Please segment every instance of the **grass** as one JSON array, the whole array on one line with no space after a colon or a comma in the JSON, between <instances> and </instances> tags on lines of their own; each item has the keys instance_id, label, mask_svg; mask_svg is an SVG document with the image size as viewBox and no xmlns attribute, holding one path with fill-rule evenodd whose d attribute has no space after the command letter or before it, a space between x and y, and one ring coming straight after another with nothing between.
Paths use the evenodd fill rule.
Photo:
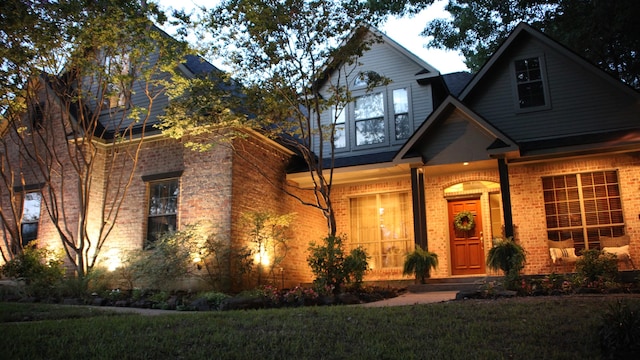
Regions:
<instances>
[{"instance_id":1,"label":"grass","mask_svg":"<svg viewBox=\"0 0 640 360\"><path fill-rule=\"evenodd\" d=\"M80 318L68 319L61 307L29 304L0 304L0 318L4 321L14 321L5 312L48 314L36 322L4 323L0 340L0 349L11 359L155 359L159 358L186 359L220 358L227 359L281 359L285 358L308 359L600 359L600 352L597 329L602 320L601 315L617 299L603 296L568 296L494 300L474 300L402 307L370 308L347 306L175 314L148 317L139 315L107 316L99 311L81 312ZM624 301L640 304L640 298L630 298Z\"/></svg>"}]
</instances>

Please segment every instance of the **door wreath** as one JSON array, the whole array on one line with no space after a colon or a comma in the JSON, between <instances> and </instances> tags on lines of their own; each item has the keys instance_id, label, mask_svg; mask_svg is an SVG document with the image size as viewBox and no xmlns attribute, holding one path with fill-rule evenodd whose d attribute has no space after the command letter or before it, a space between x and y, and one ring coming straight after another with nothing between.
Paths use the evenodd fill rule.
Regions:
<instances>
[{"instance_id":1,"label":"door wreath","mask_svg":"<svg viewBox=\"0 0 640 360\"><path fill-rule=\"evenodd\" d=\"M468 231L473 229L475 225L474 218L473 214L468 211L462 211L455 215L454 220L454 226L457 230L464 231Z\"/></svg>"}]
</instances>

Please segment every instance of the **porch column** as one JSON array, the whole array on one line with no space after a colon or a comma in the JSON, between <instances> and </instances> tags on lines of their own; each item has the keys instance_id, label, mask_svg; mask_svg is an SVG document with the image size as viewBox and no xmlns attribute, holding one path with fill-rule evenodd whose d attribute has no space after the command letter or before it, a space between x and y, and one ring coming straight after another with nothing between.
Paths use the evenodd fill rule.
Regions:
<instances>
[{"instance_id":1,"label":"porch column","mask_svg":"<svg viewBox=\"0 0 640 360\"><path fill-rule=\"evenodd\" d=\"M498 158L498 164L500 183L501 193L503 208L503 212L505 232L505 237L512 237L514 234L514 230L512 216L512 211L510 197L510 191L509 178L508 167L505 158Z\"/></svg>"},{"instance_id":2,"label":"porch column","mask_svg":"<svg viewBox=\"0 0 640 360\"><path fill-rule=\"evenodd\" d=\"M427 249L426 215L424 187L424 176L421 168L411 168L412 203L413 207L414 235L415 245Z\"/></svg>"}]
</instances>

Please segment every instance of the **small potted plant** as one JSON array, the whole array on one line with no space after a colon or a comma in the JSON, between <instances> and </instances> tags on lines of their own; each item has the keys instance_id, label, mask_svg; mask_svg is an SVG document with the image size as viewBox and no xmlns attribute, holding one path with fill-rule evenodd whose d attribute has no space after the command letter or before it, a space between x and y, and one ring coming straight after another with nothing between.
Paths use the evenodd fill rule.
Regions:
<instances>
[{"instance_id":1,"label":"small potted plant","mask_svg":"<svg viewBox=\"0 0 640 360\"><path fill-rule=\"evenodd\" d=\"M438 258L436 253L430 252L418 246L413 252L406 254L403 270L403 275L414 275L417 283L418 281L422 284L426 284L426 279L430 277L430 271L438 266Z\"/></svg>"},{"instance_id":2,"label":"small potted plant","mask_svg":"<svg viewBox=\"0 0 640 360\"><path fill-rule=\"evenodd\" d=\"M526 254L522 246L515 242L511 236L505 239L502 238L494 239L494 246L489 251L487 259L487 266L493 270L502 270L504 273L506 282L510 283L516 280L524 266L526 259Z\"/></svg>"}]
</instances>

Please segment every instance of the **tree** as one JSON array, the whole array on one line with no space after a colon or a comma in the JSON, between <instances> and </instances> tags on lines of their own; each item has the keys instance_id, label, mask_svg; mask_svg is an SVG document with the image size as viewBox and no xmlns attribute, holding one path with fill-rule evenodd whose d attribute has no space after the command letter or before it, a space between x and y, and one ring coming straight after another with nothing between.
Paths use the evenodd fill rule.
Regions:
<instances>
[{"instance_id":1,"label":"tree","mask_svg":"<svg viewBox=\"0 0 640 360\"><path fill-rule=\"evenodd\" d=\"M173 101L169 114L178 114L177 120L172 116L165 117L164 130L174 137L201 135L205 131L213 132L232 127L249 127L277 140L294 150L303 159L313 184L311 200L288 188L282 189L303 204L317 208L326 219L328 234L334 237L336 233L336 221L331 199L333 177L334 135L335 123L325 124L321 123L321 114L333 108L341 109L351 100L347 78L359 75L349 71L362 53L378 39L366 36L368 24L374 25L381 19L360 2L347 1L259 0L226 0L213 10L202 9L207 13L199 21L201 32L213 35L213 41L205 46L216 52L217 56L228 60L237 84L235 91L242 90L241 103L227 101L238 97L221 97L219 92L225 85L203 86L200 79L185 88L200 94L202 89L210 89L207 103L217 104L193 116L193 106L188 106L191 100ZM319 85L330 72L334 74L328 96L318 96ZM370 82L372 88L385 79L377 79L378 83Z\"/></svg>"},{"instance_id":2,"label":"tree","mask_svg":"<svg viewBox=\"0 0 640 360\"><path fill-rule=\"evenodd\" d=\"M60 240L68 261L81 279L97 262L100 251L107 241L117 221L118 214L133 178L139 153L152 115L158 108L156 101L171 85L171 79L179 76L176 70L187 52L186 44L170 38L156 28L150 18L160 23L167 18L153 3L143 6L135 0L118 0L49 2L10 0L3 9L2 20L3 61L0 71L2 83L0 97L2 136L0 141L2 198L0 213L4 237L3 258L7 261L22 246L23 194L33 189L41 194L42 207L54 229L52 235Z\"/></svg>"},{"instance_id":3,"label":"tree","mask_svg":"<svg viewBox=\"0 0 640 360\"><path fill-rule=\"evenodd\" d=\"M496 50L518 23L525 22L537 28L595 64L604 70L633 87L640 88L640 58L637 53L640 46L640 24L637 20L640 15L640 8L635 0L602 1L598 0L452 0L445 8L452 16L448 19L435 19L426 25L423 35L430 38L428 46L444 49L458 50L466 57L465 64L473 71L477 71ZM372 2L372 6L376 11L400 14L418 11L434 2L430 0L405 0Z\"/></svg>"}]
</instances>

